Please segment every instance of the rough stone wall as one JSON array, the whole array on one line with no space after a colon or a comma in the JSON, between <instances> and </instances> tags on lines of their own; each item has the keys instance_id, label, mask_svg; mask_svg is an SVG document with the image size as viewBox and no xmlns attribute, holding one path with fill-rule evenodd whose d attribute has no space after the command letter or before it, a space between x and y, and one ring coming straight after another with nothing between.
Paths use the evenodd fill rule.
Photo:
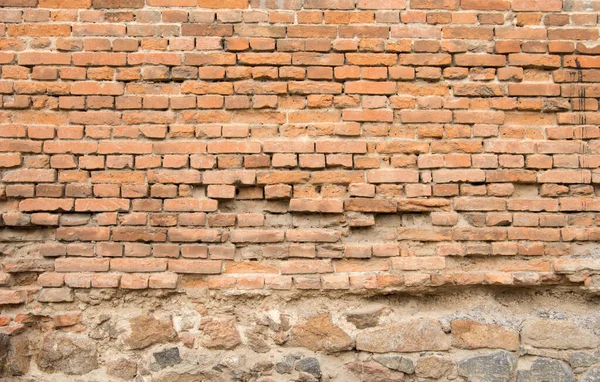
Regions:
<instances>
[{"instance_id":1,"label":"rough stone wall","mask_svg":"<svg viewBox=\"0 0 600 382\"><path fill-rule=\"evenodd\" d=\"M600 290L600 200L596 196L600 175L600 88L599 1L577 0L0 0L0 376L8 380L299 381L600 381L598 301L593 295Z\"/></svg>"}]
</instances>

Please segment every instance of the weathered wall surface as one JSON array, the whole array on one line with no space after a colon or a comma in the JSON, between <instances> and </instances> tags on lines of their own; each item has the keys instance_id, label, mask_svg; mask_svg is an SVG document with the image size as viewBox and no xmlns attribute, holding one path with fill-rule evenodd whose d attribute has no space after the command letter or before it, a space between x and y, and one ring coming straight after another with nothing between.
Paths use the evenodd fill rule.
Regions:
<instances>
[{"instance_id":1,"label":"weathered wall surface","mask_svg":"<svg viewBox=\"0 0 600 382\"><path fill-rule=\"evenodd\" d=\"M6 381L184 381L188 382L207 381L336 381L396 382L437 381L507 381L530 382L579 381L594 382L600 379L600 355L598 298L591 299L574 292L473 290L424 296L380 295L369 298L329 292L246 293L236 296L213 292L192 298L182 293L157 291L131 292L114 289L76 289L74 303L33 307L15 319L28 328L9 338L2 337L0 360ZM11 315L23 310L14 308L4 314Z\"/></svg>"},{"instance_id":2,"label":"weathered wall surface","mask_svg":"<svg viewBox=\"0 0 600 382\"><path fill-rule=\"evenodd\" d=\"M600 88L599 1L569 0L0 0L0 376L10 380L136 380L352 381L448 380L481 381L600 381L596 292L600 289L598 169L600 162Z\"/></svg>"}]
</instances>

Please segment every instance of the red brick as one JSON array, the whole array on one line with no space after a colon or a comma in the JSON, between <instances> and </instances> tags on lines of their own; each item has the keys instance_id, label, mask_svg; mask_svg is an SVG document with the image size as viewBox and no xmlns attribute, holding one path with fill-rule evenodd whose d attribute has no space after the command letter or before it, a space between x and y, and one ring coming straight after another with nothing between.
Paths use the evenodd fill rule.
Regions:
<instances>
[{"instance_id":1,"label":"red brick","mask_svg":"<svg viewBox=\"0 0 600 382\"><path fill-rule=\"evenodd\" d=\"M100 199L77 199L75 202L75 211L91 211L95 212L118 211L128 211L129 209L130 203L128 199L108 198L104 198Z\"/></svg>"},{"instance_id":2,"label":"red brick","mask_svg":"<svg viewBox=\"0 0 600 382\"><path fill-rule=\"evenodd\" d=\"M64 282L64 275L59 273L51 272L46 272L39 275L37 280L37 284L43 287L59 287L63 286Z\"/></svg>"},{"instance_id":3,"label":"red brick","mask_svg":"<svg viewBox=\"0 0 600 382\"><path fill-rule=\"evenodd\" d=\"M405 271L426 270L439 270L445 268L445 257L433 256L414 257L410 256L403 256L399 257L392 258L392 268Z\"/></svg>"},{"instance_id":4,"label":"red brick","mask_svg":"<svg viewBox=\"0 0 600 382\"><path fill-rule=\"evenodd\" d=\"M56 229L56 238L60 240L73 241L90 241L95 240L104 241L109 240L110 234L110 228L82 227L61 227Z\"/></svg>"},{"instance_id":5,"label":"red brick","mask_svg":"<svg viewBox=\"0 0 600 382\"><path fill-rule=\"evenodd\" d=\"M344 110L342 119L346 121L369 122L393 122L393 112L390 110Z\"/></svg>"},{"instance_id":6,"label":"red brick","mask_svg":"<svg viewBox=\"0 0 600 382\"><path fill-rule=\"evenodd\" d=\"M454 57L456 66L465 66L469 67L473 66L494 67L503 67L506 63L506 57L502 55L476 54L459 54Z\"/></svg>"},{"instance_id":7,"label":"red brick","mask_svg":"<svg viewBox=\"0 0 600 382\"><path fill-rule=\"evenodd\" d=\"M295 260L291 261L280 262L280 269L282 274L306 274L325 273L329 273L333 272L333 267L330 261L326 260Z\"/></svg>"},{"instance_id":8,"label":"red brick","mask_svg":"<svg viewBox=\"0 0 600 382\"><path fill-rule=\"evenodd\" d=\"M156 272L165 271L167 267L167 260L161 259L151 259L129 258L116 258L110 260L110 270L120 272L126 272L130 273L137 272Z\"/></svg>"},{"instance_id":9,"label":"red brick","mask_svg":"<svg viewBox=\"0 0 600 382\"><path fill-rule=\"evenodd\" d=\"M248 0L198 0L198 7L203 8L217 9L226 8L237 8L242 9L248 7Z\"/></svg>"},{"instance_id":10,"label":"red brick","mask_svg":"<svg viewBox=\"0 0 600 382\"><path fill-rule=\"evenodd\" d=\"M367 178L370 183L414 183L419 181L419 175L418 171L414 170L402 169L383 169L381 170L370 170L367 174Z\"/></svg>"},{"instance_id":11,"label":"red brick","mask_svg":"<svg viewBox=\"0 0 600 382\"><path fill-rule=\"evenodd\" d=\"M141 8L144 6L144 2L140 0L93 0L93 8L106 8L110 9L127 8Z\"/></svg>"},{"instance_id":12,"label":"red brick","mask_svg":"<svg viewBox=\"0 0 600 382\"><path fill-rule=\"evenodd\" d=\"M512 5L512 9L515 11L540 11L545 12L562 11L562 0L550 0L546 1L538 0L513 0Z\"/></svg>"},{"instance_id":13,"label":"red brick","mask_svg":"<svg viewBox=\"0 0 600 382\"><path fill-rule=\"evenodd\" d=\"M207 187L207 195L209 198L222 199L231 199L235 198L236 190L235 186L217 185L211 185Z\"/></svg>"},{"instance_id":14,"label":"red brick","mask_svg":"<svg viewBox=\"0 0 600 382\"><path fill-rule=\"evenodd\" d=\"M0 305L10 305L21 304L26 302L26 295L25 291L11 290L0 290Z\"/></svg>"},{"instance_id":15,"label":"red brick","mask_svg":"<svg viewBox=\"0 0 600 382\"><path fill-rule=\"evenodd\" d=\"M350 0L304 0L304 7L307 9L354 9L354 1Z\"/></svg>"},{"instance_id":16,"label":"red brick","mask_svg":"<svg viewBox=\"0 0 600 382\"><path fill-rule=\"evenodd\" d=\"M292 25L287 27L287 36L290 38L335 38L337 34L337 30L335 27L325 26L316 26L296 25Z\"/></svg>"},{"instance_id":17,"label":"red brick","mask_svg":"<svg viewBox=\"0 0 600 382\"><path fill-rule=\"evenodd\" d=\"M509 65L528 67L556 68L560 67L560 56L554 55L543 55L533 54L518 53L514 54L509 54ZM567 65L568 60L569 59L565 58L565 66L569 66Z\"/></svg>"},{"instance_id":18,"label":"red brick","mask_svg":"<svg viewBox=\"0 0 600 382\"><path fill-rule=\"evenodd\" d=\"M168 232L168 236L171 241L176 242L193 242L197 241L206 242L219 242L221 238L219 231L210 229L197 229L175 228L171 228Z\"/></svg>"},{"instance_id":19,"label":"red brick","mask_svg":"<svg viewBox=\"0 0 600 382\"><path fill-rule=\"evenodd\" d=\"M261 147L260 143L256 142L245 142L225 141L215 142L209 142L208 147L208 153L261 153Z\"/></svg>"},{"instance_id":20,"label":"red brick","mask_svg":"<svg viewBox=\"0 0 600 382\"><path fill-rule=\"evenodd\" d=\"M556 84L546 84L542 85L533 83L529 84L522 83L522 84L508 84L509 95L512 96L547 96L551 97L560 95L560 85Z\"/></svg>"},{"instance_id":21,"label":"red brick","mask_svg":"<svg viewBox=\"0 0 600 382\"><path fill-rule=\"evenodd\" d=\"M109 259L102 259L80 258L57 258L55 261L55 270L58 272L103 272L108 271L109 267Z\"/></svg>"},{"instance_id":22,"label":"red brick","mask_svg":"<svg viewBox=\"0 0 600 382\"><path fill-rule=\"evenodd\" d=\"M91 285L92 288L116 288L119 286L121 275L115 274L92 274Z\"/></svg>"},{"instance_id":23,"label":"red brick","mask_svg":"<svg viewBox=\"0 0 600 382\"><path fill-rule=\"evenodd\" d=\"M402 110L400 114L403 123L440 123L451 122L452 118L452 112L447 110L432 111L406 110Z\"/></svg>"},{"instance_id":24,"label":"red brick","mask_svg":"<svg viewBox=\"0 0 600 382\"><path fill-rule=\"evenodd\" d=\"M511 9L511 1L507 0L490 0L485 2L481 2L477 0L461 0L461 9L466 10L472 9L475 10L488 10L505 11Z\"/></svg>"},{"instance_id":25,"label":"red brick","mask_svg":"<svg viewBox=\"0 0 600 382\"><path fill-rule=\"evenodd\" d=\"M230 237L231 242L236 243L270 243L279 242L283 241L284 237L284 232L275 230L235 230L231 232Z\"/></svg>"},{"instance_id":26,"label":"red brick","mask_svg":"<svg viewBox=\"0 0 600 382\"><path fill-rule=\"evenodd\" d=\"M168 273L161 273L159 274L154 274L150 275L149 282L149 289L176 289L178 282L178 277L176 274Z\"/></svg>"},{"instance_id":27,"label":"red brick","mask_svg":"<svg viewBox=\"0 0 600 382\"><path fill-rule=\"evenodd\" d=\"M357 4L357 8L361 9L374 10L378 10L405 9L406 7L406 0L382 0L378 1L374 0L359 0Z\"/></svg>"},{"instance_id":28,"label":"red brick","mask_svg":"<svg viewBox=\"0 0 600 382\"><path fill-rule=\"evenodd\" d=\"M36 198L34 199L25 199L19 203L19 210L27 212L34 211L71 211L73 208L73 199L65 199L43 198Z\"/></svg>"},{"instance_id":29,"label":"red brick","mask_svg":"<svg viewBox=\"0 0 600 382\"><path fill-rule=\"evenodd\" d=\"M123 274L121 278L120 283L121 288L126 289L148 289L148 284L149 276L144 274Z\"/></svg>"},{"instance_id":30,"label":"red brick","mask_svg":"<svg viewBox=\"0 0 600 382\"><path fill-rule=\"evenodd\" d=\"M369 245L344 245L344 257L349 258L370 258L372 254L372 247Z\"/></svg>"},{"instance_id":31,"label":"red brick","mask_svg":"<svg viewBox=\"0 0 600 382\"><path fill-rule=\"evenodd\" d=\"M397 205L395 201L391 200L378 200L366 198L353 198L345 201L344 206L345 210L349 211L364 212L391 213L395 213L397 210Z\"/></svg>"},{"instance_id":32,"label":"red brick","mask_svg":"<svg viewBox=\"0 0 600 382\"><path fill-rule=\"evenodd\" d=\"M8 25L7 30L8 36L17 36L40 37L69 36L71 33L71 26L64 24L22 24L18 25ZM66 54L67 58L70 55Z\"/></svg>"},{"instance_id":33,"label":"red brick","mask_svg":"<svg viewBox=\"0 0 600 382\"><path fill-rule=\"evenodd\" d=\"M538 258L568 256L600 237L594 188L597 182L599 122L598 110L600 49L585 42L599 39L594 9L580 1L540 0L282 0L65 0L0 0L0 65L0 155L3 240L5 247L34 248L40 259L5 259L0 281L6 291L20 290L37 279L38 303L74 301L72 288L189 289L264 290L344 290L348 289L417 291L447 285L567 285L594 289L596 265L571 259L575 265ZM83 331L83 323L57 318L58 326L69 331ZM7 325L7 334L25 327ZM32 273L31 281L12 273ZM504 24L509 13L515 25Z\"/></svg>"},{"instance_id":34,"label":"red brick","mask_svg":"<svg viewBox=\"0 0 600 382\"><path fill-rule=\"evenodd\" d=\"M217 274L221 273L222 265L222 261L206 260L169 260L168 267L169 271L176 273L193 274Z\"/></svg>"},{"instance_id":35,"label":"red brick","mask_svg":"<svg viewBox=\"0 0 600 382\"><path fill-rule=\"evenodd\" d=\"M39 0L39 7L44 8L48 8L79 9L90 8L92 0L69 0L65 1L49 0Z\"/></svg>"},{"instance_id":36,"label":"red brick","mask_svg":"<svg viewBox=\"0 0 600 382\"><path fill-rule=\"evenodd\" d=\"M440 9L453 10L457 10L459 6L459 0L411 0L411 8L416 9Z\"/></svg>"},{"instance_id":37,"label":"red brick","mask_svg":"<svg viewBox=\"0 0 600 382\"><path fill-rule=\"evenodd\" d=\"M499 198L456 198L454 201L454 209L457 211L501 211L506 209L506 200Z\"/></svg>"},{"instance_id":38,"label":"red brick","mask_svg":"<svg viewBox=\"0 0 600 382\"><path fill-rule=\"evenodd\" d=\"M343 213L343 201L333 199L329 200L321 199L323 200L313 199L290 199L289 210L295 212L304 212L327 213Z\"/></svg>"}]
</instances>

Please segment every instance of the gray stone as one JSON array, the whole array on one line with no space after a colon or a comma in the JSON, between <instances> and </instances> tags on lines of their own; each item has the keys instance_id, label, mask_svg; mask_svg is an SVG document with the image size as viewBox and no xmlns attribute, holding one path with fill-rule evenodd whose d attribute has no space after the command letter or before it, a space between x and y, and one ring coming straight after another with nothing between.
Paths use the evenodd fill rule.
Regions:
<instances>
[{"instance_id":1,"label":"gray stone","mask_svg":"<svg viewBox=\"0 0 600 382\"><path fill-rule=\"evenodd\" d=\"M263 321L265 322L260 324L263 325L268 326L272 331L276 332L285 331L289 330L290 326L290 319L289 315L280 312L276 312L273 314L267 314L260 316L259 321Z\"/></svg>"},{"instance_id":2,"label":"gray stone","mask_svg":"<svg viewBox=\"0 0 600 382\"><path fill-rule=\"evenodd\" d=\"M243 380L246 378L248 378L248 372L247 374L244 370L238 369L236 369L231 371L230 376L232 380Z\"/></svg>"},{"instance_id":3,"label":"gray stone","mask_svg":"<svg viewBox=\"0 0 600 382\"><path fill-rule=\"evenodd\" d=\"M356 349L375 353L404 352L435 351L448 350L451 342L450 338L442 329L439 321L431 319L415 319L387 327L378 329L374 329L360 333L356 339Z\"/></svg>"},{"instance_id":4,"label":"gray stone","mask_svg":"<svg viewBox=\"0 0 600 382\"><path fill-rule=\"evenodd\" d=\"M97 324L90 330L89 334L90 338L98 340L99 339L110 338L115 340L118 336L118 331L115 323L111 321L109 316L102 315L97 318Z\"/></svg>"},{"instance_id":5,"label":"gray stone","mask_svg":"<svg viewBox=\"0 0 600 382\"><path fill-rule=\"evenodd\" d=\"M220 370L225 368L233 370L236 369L246 369L247 357L245 354L235 354L231 353L224 353L228 355L220 359L218 364L215 367Z\"/></svg>"},{"instance_id":6,"label":"gray stone","mask_svg":"<svg viewBox=\"0 0 600 382\"><path fill-rule=\"evenodd\" d=\"M455 362L451 359L441 356L436 355L427 356L421 357L418 361L415 369L417 376L422 377L434 379L439 379L452 373L455 367Z\"/></svg>"},{"instance_id":7,"label":"gray stone","mask_svg":"<svg viewBox=\"0 0 600 382\"><path fill-rule=\"evenodd\" d=\"M134 378L137 373L137 366L136 362L129 360L125 358L121 358L116 360L112 361L107 364L107 374L111 376L125 380L130 380Z\"/></svg>"},{"instance_id":8,"label":"gray stone","mask_svg":"<svg viewBox=\"0 0 600 382\"><path fill-rule=\"evenodd\" d=\"M4 371L5 369L9 354L10 344L10 338L8 335L4 334L0 334L0 372ZM0 375L4 375L4 373L0 374Z\"/></svg>"},{"instance_id":9,"label":"gray stone","mask_svg":"<svg viewBox=\"0 0 600 382\"><path fill-rule=\"evenodd\" d=\"M277 362L275 365L275 369L278 374L291 374L291 373L293 369L293 365L290 365L284 362Z\"/></svg>"},{"instance_id":10,"label":"gray stone","mask_svg":"<svg viewBox=\"0 0 600 382\"><path fill-rule=\"evenodd\" d=\"M312 375L317 378L317 379L321 377L321 371L319 362L316 358L312 357L306 357L296 362L295 370L307 373Z\"/></svg>"},{"instance_id":11,"label":"gray stone","mask_svg":"<svg viewBox=\"0 0 600 382\"><path fill-rule=\"evenodd\" d=\"M259 326L261 327L257 327L250 331L246 332L247 343L250 348L254 351L258 353L265 353L269 351L270 347L267 341L267 337L265 327Z\"/></svg>"},{"instance_id":12,"label":"gray stone","mask_svg":"<svg viewBox=\"0 0 600 382\"><path fill-rule=\"evenodd\" d=\"M250 368L250 372L262 374L263 373L268 373L273 369L274 365L272 362L268 361L260 361L256 363Z\"/></svg>"},{"instance_id":13,"label":"gray stone","mask_svg":"<svg viewBox=\"0 0 600 382\"><path fill-rule=\"evenodd\" d=\"M575 352L569 355L568 361L572 368L586 368L591 366L599 361L598 357L597 357L592 354L587 353L583 352Z\"/></svg>"},{"instance_id":14,"label":"gray stone","mask_svg":"<svg viewBox=\"0 0 600 382\"><path fill-rule=\"evenodd\" d=\"M226 380L221 372L213 370L205 370L196 369L192 370L183 372L179 371L168 372L163 374L158 375L152 378L152 382L200 382L220 382Z\"/></svg>"},{"instance_id":15,"label":"gray stone","mask_svg":"<svg viewBox=\"0 0 600 382\"><path fill-rule=\"evenodd\" d=\"M375 305L350 312L346 314L347 321L355 325L356 328L361 329L373 327L378 325L380 316L384 314L389 309L382 305Z\"/></svg>"},{"instance_id":16,"label":"gray stone","mask_svg":"<svg viewBox=\"0 0 600 382\"><path fill-rule=\"evenodd\" d=\"M522 342L526 345L543 348L562 349L581 349L597 347L599 343L596 335L592 333L578 328L569 321L542 319L537 319L533 320L529 320L525 322L521 331Z\"/></svg>"},{"instance_id":17,"label":"gray stone","mask_svg":"<svg viewBox=\"0 0 600 382\"><path fill-rule=\"evenodd\" d=\"M289 374L292 372L294 364L297 358L292 355L287 355L280 361L275 364L275 370L280 374Z\"/></svg>"},{"instance_id":18,"label":"gray stone","mask_svg":"<svg viewBox=\"0 0 600 382\"><path fill-rule=\"evenodd\" d=\"M319 380L320 379L308 373L303 372L299 372L298 377L293 381L296 382L318 382Z\"/></svg>"},{"instance_id":19,"label":"gray stone","mask_svg":"<svg viewBox=\"0 0 600 382\"><path fill-rule=\"evenodd\" d=\"M459 375L465 377L468 381L477 382L481 381L490 382L507 382L511 380L515 369L517 357L512 353L505 351L500 351L485 355L470 357L459 362L458 365L458 371Z\"/></svg>"},{"instance_id":20,"label":"gray stone","mask_svg":"<svg viewBox=\"0 0 600 382\"><path fill-rule=\"evenodd\" d=\"M580 381L583 382L600 382L600 366L595 366L591 368L590 368L582 377Z\"/></svg>"},{"instance_id":21,"label":"gray stone","mask_svg":"<svg viewBox=\"0 0 600 382\"><path fill-rule=\"evenodd\" d=\"M98 367L96 346L94 341L82 334L69 333L54 331L46 335L43 340L37 358L38 367L42 370L49 373L61 372L66 374L79 375L85 374L97 368Z\"/></svg>"},{"instance_id":22,"label":"gray stone","mask_svg":"<svg viewBox=\"0 0 600 382\"><path fill-rule=\"evenodd\" d=\"M182 362L179 351L178 347L169 348L158 352L152 353L156 361L160 366L162 368L173 366Z\"/></svg>"},{"instance_id":23,"label":"gray stone","mask_svg":"<svg viewBox=\"0 0 600 382\"><path fill-rule=\"evenodd\" d=\"M521 349L520 356L524 356L527 355L535 357L551 358L558 359L562 359L564 360L566 356L565 352L558 350L545 348L523 347Z\"/></svg>"},{"instance_id":24,"label":"gray stone","mask_svg":"<svg viewBox=\"0 0 600 382\"><path fill-rule=\"evenodd\" d=\"M378 355L372 358L380 364L388 368L393 370L400 371L407 374L411 374L415 372L415 366L412 360L406 357L398 355Z\"/></svg>"},{"instance_id":25,"label":"gray stone","mask_svg":"<svg viewBox=\"0 0 600 382\"><path fill-rule=\"evenodd\" d=\"M23 335L15 336L11 337L5 334L0 334L0 377L20 376L25 374L29 371L30 359L31 359L29 351L29 340L27 336Z\"/></svg>"},{"instance_id":26,"label":"gray stone","mask_svg":"<svg viewBox=\"0 0 600 382\"><path fill-rule=\"evenodd\" d=\"M517 378L517 382L572 382L574 377L571 368L565 362L558 360L547 358L536 358L528 370L518 370Z\"/></svg>"}]
</instances>

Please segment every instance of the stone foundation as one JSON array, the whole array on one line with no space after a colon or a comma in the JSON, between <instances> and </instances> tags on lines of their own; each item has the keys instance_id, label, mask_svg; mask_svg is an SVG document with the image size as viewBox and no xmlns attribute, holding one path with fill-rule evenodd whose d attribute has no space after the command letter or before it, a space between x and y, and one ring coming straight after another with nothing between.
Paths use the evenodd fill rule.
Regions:
<instances>
[{"instance_id":1,"label":"stone foundation","mask_svg":"<svg viewBox=\"0 0 600 382\"><path fill-rule=\"evenodd\" d=\"M11 328L11 335L2 335L0 360L3 380L12 381L398 381L598 381L600 377L600 316L597 297L567 290L527 290L474 289L467 291L434 295L362 295L309 293L225 294L220 292L192 291L188 294L169 292L124 292L117 290L76 290L73 303L54 305L37 305L5 310L2 320L14 317L3 329Z\"/></svg>"}]
</instances>

